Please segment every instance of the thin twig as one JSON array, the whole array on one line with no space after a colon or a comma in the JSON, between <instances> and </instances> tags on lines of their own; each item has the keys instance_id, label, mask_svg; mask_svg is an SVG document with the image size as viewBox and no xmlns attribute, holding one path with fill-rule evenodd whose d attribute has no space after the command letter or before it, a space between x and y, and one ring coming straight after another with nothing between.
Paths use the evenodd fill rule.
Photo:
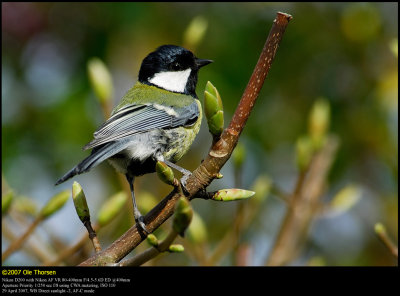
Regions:
<instances>
[{"instance_id":1,"label":"thin twig","mask_svg":"<svg viewBox=\"0 0 400 296\"><path fill-rule=\"evenodd\" d=\"M89 238L91 240L96 253L100 252L101 250L101 246L96 234L96 233L91 224L90 220L87 220L83 223L86 228L88 232Z\"/></svg>"},{"instance_id":2,"label":"thin twig","mask_svg":"<svg viewBox=\"0 0 400 296\"><path fill-rule=\"evenodd\" d=\"M54 255L52 251L40 242L37 237L33 240L27 240L26 244L23 244L21 247L25 252L33 257L40 262L47 261L49 257L53 257ZM2 223L2 235L9 241L14 241L19 238L15 234L13 230L7 222L3 220ZM12 217L14 225L16 223L15 227L11 227L16 229L25 227L20 221L13 218Z\"/></svg>"},{"instance_id":3,"label":"thin twig","mask_svg":"<svg viewBox=\"0 0 400 296\"><path fill-rule=\"evenodd\" d=\"M24 234L20 236L17 240L13 241L2 255L2 262L3 262L14 252L18 250L29 236L43 220L42 216L38 216L30 225L27 229Z\"/></svg>"},{"instance_id":4,"label":"thin twig","mask_svg":"<svg viewBox=\"0 0 400 296\"><path fill-rule=\"evenodd\" d=\"M270 190L271 194L281 201L282 201L287 205L289 205L290 201L290 196L280 188L277 184L273 182L271 185L271 189Z\"/></svg>"},{"instance_id":5,"label":"thin twig","mask_svg":"<svg viewBox=\"0 0 400 296\"><path fill-rule=\"evenodd\" d=\"M154 258L160 254L168 250L169 247L179 234L172 229L164 240L160 242L158 246L152 246L152 247L137 255L130 259L128 259L117 265L119 266L139 266Z\"/></svg>"},{"instance_id":6,"label":"thin twig","mask_svg":"<svg viewBox=\"0 0 400 296\"><path fill-rule=\"evenodd\" d=\"M77 243L63 250L59 253L57 258L53 261L46 261L41 265L46 266L54 266L58 265L62 262L67 258L70 257L77 252L82 249L85 244L87 241L88 236L87 236L86 232L79 240ZM92 228L96 229L96 225Z\"/></svg>"},{"instance_id":7,"label":"thin twig","mask_svg":"<svg viewBox=\"0 0 400 296\"><path fill-rule=\"evenodd\" d=\"M278 12L277 15L255 68L238 106L228 127L222 134L221 138L217 142L213 144L207 156L198 168L194 171L187 181L186 188L188 193L187 198L190 200L194 198L198 192L204 190L213 180L217 174L230 157L248 118L258 96L265 79L268 73L280 42L287 26L292 17L287 14ZM124 234L106 249L96 254L80 264L82 266L103 265L118 262L133 250L136 246L142 242L145 237L134 225ZM152 232L162 224L173 214L176 203L182 194L173 191L145 216L144 221L149 232Z\"/></svg>"},{"instance_id":8,"label":"thin twig","mask_svg":"<svg viewBox=\"0 0 400 296\"><path fill-rule=\"evenodd\" d=\"M307 232L312 221L317 212L320 205L320 199L326 182L326 178L332 164L339 144L336 137L330 136L320 151L315 154L307 171L300 174L293 193L291 200L274 246L268 259L265 265L282 265L286 264L295 258L299 253L301 244L304 242Z\"/></svg>"},{"instance_id":9,"label":"thin twig","mask_svg":"<svg viewBox=\"0 0 400 296\"><path fill-rule=\"evenodd\" d=\"M375 232L378 237L381 241L391 253L394 257L398 258L398 248L394 243L390 237L388 235L385 228L382 224L378 223L380 224L376 224L375 229L376 230Z\"/></svg>"}]
</instances>

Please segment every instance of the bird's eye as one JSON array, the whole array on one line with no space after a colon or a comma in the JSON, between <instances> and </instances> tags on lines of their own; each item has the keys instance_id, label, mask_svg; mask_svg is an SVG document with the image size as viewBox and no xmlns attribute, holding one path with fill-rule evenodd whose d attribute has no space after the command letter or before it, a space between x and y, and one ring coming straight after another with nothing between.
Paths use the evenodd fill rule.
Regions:
<instances>
[{"instance_id":1,"label":"bird's eye","mask_svg":"<svg viewBox=\"0 0 400 296\"><path fill-rule=\"evenodd\" d=\"M173 64L172 62L171 69L174 70L179 70L180 68L180 64L178 62L174 62Z\"/></svg>"}]
</instances>

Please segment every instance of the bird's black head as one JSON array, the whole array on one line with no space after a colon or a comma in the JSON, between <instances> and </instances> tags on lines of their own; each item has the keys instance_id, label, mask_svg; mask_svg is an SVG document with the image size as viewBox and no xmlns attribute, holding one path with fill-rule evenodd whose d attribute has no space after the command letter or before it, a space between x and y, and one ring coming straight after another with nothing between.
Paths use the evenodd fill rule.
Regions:
<instances>
[{"instance_id":1,"label":"bird's black head","mask_svg":"<svg viewBox=\"0 0 400 296\"><path fill-rule=\"evenodd\" d=\"M139 73L139 81L146 84L156 86L170 91L188 94L196 97L195 89L196 87L198 75L198 70L202 67L212 62L211 60L205 60L196 58L192 52L179 46L171 45L163 45L158 48L147 56L143 61Z\"/></svg>"}]
</instances>

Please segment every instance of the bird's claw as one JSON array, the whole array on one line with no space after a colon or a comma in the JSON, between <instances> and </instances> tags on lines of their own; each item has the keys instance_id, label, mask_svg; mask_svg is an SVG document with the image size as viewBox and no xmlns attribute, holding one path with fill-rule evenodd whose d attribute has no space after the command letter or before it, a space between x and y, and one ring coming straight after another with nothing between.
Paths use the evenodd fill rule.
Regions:
<instances>
[{"instance_id":1,"label":"bird's claw","mask_svg":"<svg viewBox=\"0 0 400 296\"><path fill-rule=\"evenodd\" d=\"M187 179L191 176L191 172L184 174L180 180L181 186L183 191L185 195L189 194L188 190L186 188Z\"/></svg>"},{"instance_id":2,"label":"bird's claw","mask_svg":"<svg viewBox=\"0 0 400 296\"><path fill-rule=\"evenodd\" d=\"M150 234L150 233L146 227L145 223L144 222L144 218L143 216L139 216L136 220L136 217L135 220L138 230L139 230L143 231L146 235L146 236Z\"/></svg>"}]
</instances>

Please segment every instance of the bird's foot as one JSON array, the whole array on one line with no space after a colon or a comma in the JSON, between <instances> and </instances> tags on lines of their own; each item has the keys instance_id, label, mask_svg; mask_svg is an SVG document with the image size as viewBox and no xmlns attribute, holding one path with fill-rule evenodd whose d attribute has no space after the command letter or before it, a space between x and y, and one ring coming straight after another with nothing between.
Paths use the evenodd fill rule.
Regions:
<instances>
[{"instance_id":1,"label":"bird's foot","mask_svg":"<svg viewBox=\"0 0 400 296\"><path fill-rule=\"evenodd\" d=\"M138 230L143 232L146 236L150 234L150 233L146 227L146 226L144 222L144 216L140 216L137 218L135 218L135 220Z\"/></svg>"},{"instance_id":2,"label":"bird's foot","mask_svg":"<svg viewBox=\"0 0 400 296\"><path fill-rule=\"evenodd\" d=\"M180 180L181 186L183 191L185 195L188 195L189 193L186 187L187 179L193 174L189 171L186 171L183 175L181 179Z\"/></svg>"}]
</instances>

